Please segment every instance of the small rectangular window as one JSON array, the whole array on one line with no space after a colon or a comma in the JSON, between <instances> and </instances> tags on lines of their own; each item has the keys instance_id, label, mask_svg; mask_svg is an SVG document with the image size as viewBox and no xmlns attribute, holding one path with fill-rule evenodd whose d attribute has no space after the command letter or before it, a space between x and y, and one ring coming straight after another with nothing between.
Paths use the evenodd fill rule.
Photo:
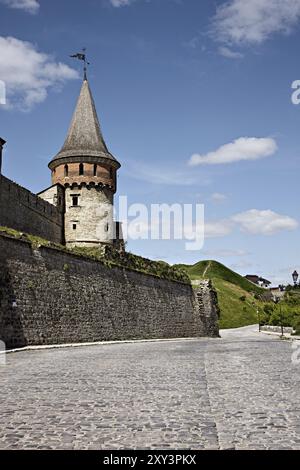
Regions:
<instances>
[{"instance_id":1,"label":"small rectangular window","mask_svg":"<svg viewBox=\"0 0 300 470\"><path fill-rule=\"evenodd\" d=\"M73 230L76 230L77 228L77 224L73 224Z\"/></svg>"},{"instance_id":2,"label":"small rectangular window","mask_svg":"<svg viewBox=\"0 0 300 470\"><path fill-rule=\"evenodd\" d=\"M79 202L78 196L72 196L72 205L74 206L78 206L78 202Z\"/></svg>"}]
</instances>

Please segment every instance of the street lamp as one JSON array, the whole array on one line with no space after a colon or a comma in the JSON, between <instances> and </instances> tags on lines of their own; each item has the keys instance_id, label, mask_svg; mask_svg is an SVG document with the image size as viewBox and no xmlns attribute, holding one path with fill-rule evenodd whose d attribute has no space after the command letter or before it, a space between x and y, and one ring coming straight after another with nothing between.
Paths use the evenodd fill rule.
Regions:
<instances>
[{"instance_id":1,"label":"street lamp","mask_svg":"<svg viewBox=\"0 0 300 470\"><path fill-rule=\"evenodd\" d=\"M258 305L257 306L255 302L252 302L253 308L257 309L256 310L257 318L258 319L259 333L261 330L261 322L260 313Z\"/></svg>"},{"instance_id":2,"label":"street lamp","mask_svg":"<svg viewBox=\"0 0 300 470\"><path fill-rule=\"evenodd\" d=\"M257 314L259 326L259 333L261 330L261 324L260 313L258 305L257 307Z\"/></svg>"},{"instance_id":3,"label":"street lamp","mask_svg":"<svg viewBox=\"0 0 300 470\"><path fill-rule=\"evenodd\" d=\"M274 302L276 305L279 304L280 310L280 316L281 336L283 339L284 335L283 320L282 314L282 310L280 302L281 298L277 296L274 298Z\"/></svg>"},{"instance_id":4,"label":"street lamp","mask_svg":"<svg viewBox=\"0 0 300 470\"><path fill-rule=\"evenodd\" d=\"M292 275L293 280L295 287L297 284L298 278L299 276L296 270L295 270Z\"/></svg>"}]
</instances>

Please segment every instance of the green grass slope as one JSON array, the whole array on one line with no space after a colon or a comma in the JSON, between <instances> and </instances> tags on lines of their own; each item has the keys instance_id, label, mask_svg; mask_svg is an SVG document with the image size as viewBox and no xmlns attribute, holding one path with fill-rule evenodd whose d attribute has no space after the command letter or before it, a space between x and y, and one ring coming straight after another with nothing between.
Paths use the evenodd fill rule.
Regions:
<instances>
[{"instance_id":1,"label":"green grass slope","mask_svg":"<svg viewBox=\"0 0 300 470\"><path fill-rule=\"evenodd\" d=\"M211 280L220 279L236 285L247 292L262 293L264 290L247 280L247 279L218 262L213 260L204 260L206 261L201 261L193 265L186 265L182 264L176 266L179 266L187 271L191 279L213 279Z\"/></svg>"},{"instance_id":2,"label":"green grass slope","mask_svg":"<svg viewBox=\"0 0 300 470\"><path fill-rule=\"evenodd\" d=\"M218 262L210 260L201 261L193 265L177 265L186 270L192 280L201 279L211 279L218 295L219 305L221 314L219 324L220 328L233 328L258 323L257 308L261 313L263 305L262 302L258 300L258 296L264 293L265 290L255 285L237 273Z\"/></svg>"}]
</instances>

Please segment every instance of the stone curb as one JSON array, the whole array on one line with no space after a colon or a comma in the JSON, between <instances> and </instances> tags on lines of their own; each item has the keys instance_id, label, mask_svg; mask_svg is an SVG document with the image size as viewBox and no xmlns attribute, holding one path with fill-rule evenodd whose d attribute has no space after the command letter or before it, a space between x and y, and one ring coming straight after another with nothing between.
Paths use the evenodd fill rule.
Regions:
<instances>
[{"instance_id":1,"label":"stone curb","mask_svg":"<svg viewBox=\"0 0 300 470\"><path fill-rule=\"evenodd\" d=\"M282 336L285 338L293 341L294 340L300 340L300 336L296 336L286 333ZM278 336L281 337L281 333L279 332L261 331L260 332L260 333L268 335Z\"/></svg>"},{"instance_id":2,"label":"stone curb","mask_svg":"<svg viewBox=\"0 0 300 470\"><path fill-rule=\"evenodd\" d=\"M4 351L0 351L0 354L4 354L20 352L29 351L34 351L52 349L79 347L93 346L102 345L129 344L141 343L154 342L176 342L193 341L203 339L218 339L220 338L197 337L188 337L186 338L165 338L151 339L129 340L103 341L98 342L78 343L70 343L54 345L46 345L28 346L21 348L11 349Z\"/></svg>"}]
</instances>

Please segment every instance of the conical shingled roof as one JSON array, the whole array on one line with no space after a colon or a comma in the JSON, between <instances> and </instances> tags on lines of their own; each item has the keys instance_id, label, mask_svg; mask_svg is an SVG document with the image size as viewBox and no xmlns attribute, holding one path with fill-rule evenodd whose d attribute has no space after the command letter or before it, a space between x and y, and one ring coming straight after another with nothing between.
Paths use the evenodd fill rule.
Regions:
<instances>
[{"instance_id":1,"label":"conical shingled roof","mask_svg":"<svg viewBox=\"0 0 300 470\"><path fill-rule=\"evenodd\" d=\"M94 101L89 85L88 80L84 79L76 106L64 145L60 151L49 164L50 168L56 166L58 160L73 157L87 157L98 157L102 160L107 159L114 162L115 166L119 167L120 165L114 157L109 153L102 135Z\"/></svg>"}]
</instances>

